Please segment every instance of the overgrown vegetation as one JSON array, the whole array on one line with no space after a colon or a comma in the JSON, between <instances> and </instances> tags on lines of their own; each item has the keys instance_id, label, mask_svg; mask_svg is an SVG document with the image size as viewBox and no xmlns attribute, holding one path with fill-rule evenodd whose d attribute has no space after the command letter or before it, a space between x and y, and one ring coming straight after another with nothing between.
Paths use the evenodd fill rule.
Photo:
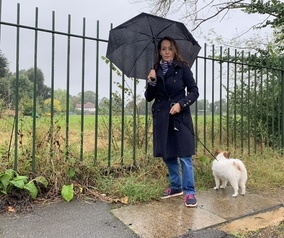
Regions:
<instances>
[{"instance_id":1,"label":"overgrown vegetation","mask_svg":"<svg viewBox=\"0 0 284 238\"><path fill-rule=\"evenodd\" d=\"M131 203L139 203L159 199L161 191L168 186L167 171L165 166L161 159L153 158L150 150L148 156L143 156L142 151L137 150L137 156L136 165L134 166L131 153L133 146L130 142L126 142L124 152L125 156L122 164L118 152L116 155L117 159L112 158L111 166L107 166L107 146L101 148L100 157L95 164L92 156L93 144L86 144L91 148L85 148L86 153L83 160L81 160L78 151L76 135L76 128L71 133L73 137L71 141L68 157L64 148L64 135L59 124L53 132L53 140L54 142L52 156L50 153L51 143L49 125L49 120L41 117L37 134L35 173L31 173L32 164L31 153L31 141L29 138L31 128L27 125L31 122L31 118L23 118L21 128L21 138L19 142L18 169L13 175L10 180L17 178L17 176L24 176L24 185L31 181L37 181L36 185L39 185L37 177L46 178L45 186L40 187L37 196L32 196L23 189L14 188L9 191L5 185L6 194L1 192L1 201L7 201L12 198L15 209L18 209L14 202L18 199L19 204L23 201L23 197L29 197L27 201L31 202L31 198L41 201L57 199L63 196L66 201L70 201L73 197L79 199L88 196L110 202ZM236 150L232 148L231 153L233 157L238 157L242 159L246 165L249 172L248 190L270 189L283 187L284 181L284 162L281 153L278 153L268 148L250 156L246 151ZM197 190L212 188L214 184L211 170L212 156L206 152L202 146L199 146L199 151L194 159L196 183ZM1 129L4 136L1 141L1 157L0 170L1 174L10 173L13 166L13 156L8 157L7 151L11 130L6 126L10 124L2 118ZM10 203L6 202L4 205L2 202L2 212L6 210ZM93 139L93 134L84 139L90 140ZM215 144L216 147L222 148L222 144ZM18 211L24 208L19 206ZM106 131L100 134L106 134ZM125 125L129 127L132 125Z\"/></svg>"}]
</instances>

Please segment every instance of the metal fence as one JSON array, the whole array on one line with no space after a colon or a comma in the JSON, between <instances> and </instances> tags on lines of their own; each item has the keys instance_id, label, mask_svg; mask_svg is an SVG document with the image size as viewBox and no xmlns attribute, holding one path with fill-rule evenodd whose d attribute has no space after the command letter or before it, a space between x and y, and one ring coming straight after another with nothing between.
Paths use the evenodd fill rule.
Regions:
<instances>
[{"instance_id":1,"label":"metal fence","mask_svg":"<svg viewBox=\"0 0 284 238\"><path fill-rule=\"evenodd\" d=\"M38 159L43 156L85 160L95 163L105 163L108 167L117 164L123 165L128 163L135 164L139 161L152 156L150 104L145 101L143 95L146 84L145 80L127 78L105 59L108 31L100 28L99 21L89 27L87 19L83 19L80 27L72 25L72 16L68 16L66 21L56 20L56 13L52 11L49 26L41 25L39 10L35 9L33 21L21 18L21 4L17 4L15 21L6 21L3 15L4 9L0 8L1 50L10 63L8 71L0 83L8 82L7 88L3 87L0 92L2 125L5 125L3 135L1 155L3 161L7 159L17 169L28 161L32 171L36 171ZM219 47L204 45L192 69L200 91L200 98L191 108L194 118L197 150L213 149L217 147L228 148L238 148L253 153L265 147L270 147L277 150L283 148L284 142L283 130L284 122L282 115L284 104L284 70L284 60L248 52ZM105 32L105 36L101 38L101 32Z\"/></svg>"}]
</instances>

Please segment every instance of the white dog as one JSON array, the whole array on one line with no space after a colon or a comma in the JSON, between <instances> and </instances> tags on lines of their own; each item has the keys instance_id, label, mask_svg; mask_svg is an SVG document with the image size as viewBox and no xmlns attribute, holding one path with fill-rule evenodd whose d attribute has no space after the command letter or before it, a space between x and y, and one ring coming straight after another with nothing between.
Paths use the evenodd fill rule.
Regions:
<instances>
[{"instance_id":1,"label":"white dog","mask_svg":"<svg viewBox=\"0 0 284 238\"><path fill-rule=\"evenodd\" d=\"M247 172L247 171L244 164L241 160L237 159L230 158L229 155L230 156L229 152L225 151L218 150L215 154L216 158L213 162L212 168L214 179L215 177L215 185L217 185L213 188L216 190L220 188L225 188L227 184L228 180L229 181L234 190L234 194L232 196L237 198L239 187L241 188L241 195L244 195L246 190ZM220 181L222 181L221 187L220 185Z\"/></svg>"}]
</instances>

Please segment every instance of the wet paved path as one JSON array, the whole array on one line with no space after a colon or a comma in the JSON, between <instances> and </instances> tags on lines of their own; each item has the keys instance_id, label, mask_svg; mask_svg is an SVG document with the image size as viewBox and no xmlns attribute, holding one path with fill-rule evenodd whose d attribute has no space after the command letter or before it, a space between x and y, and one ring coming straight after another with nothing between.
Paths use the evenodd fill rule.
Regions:
<instances>
[{"instance_id":1,"label":"wet paved path","mask_svg":"<svg viewBox=\"0 0 284 238\"><path fill-rule=\"evenodd\" d=\"M214 228L219 224L225 224L230 221L240 218L269 211L283 209L283 206L277 201L254 194L247 193L245 196L231 197L232 190L228 189L219 191L211 190L197 193L197 198L199 204L197 208L189 208L184 206L182 196L138 205L129 205L116 208L111 204L104 203L99 201L95 202L73 201L69 203L63 202L52 204L47 204L37 208L31 213L18 215L12 214L0 214L0 238L90 238L161 238L172 238L176 237L189 238L227 238L231 237L223 231L209 228Z\"/></svg>"},{"instance_id":2,"label":"wet paved path","mask_svg":"<svg viewBox=\"0 0 284 238\"><path fill-rule=\"evenodd\" d=\"M209 228L251 215L275 209L277 209L282 206L279 202L275 201L270 198L248 193L244 196L232 197L232 190L228 186L225 190L223 189L216 191L212 189L207 191L197 193L198 204L198 208L189 208L183 205L183 196L175 197L151 203L132 206L127 206L112 210L113 214L120 219L123 223L127 225L137 234L144 238L168 237L169 238L180 236L185 237L184 234L191 233L194 238L193 233L197 234L196 230L201 230L205 228ZM203 231L203 235L205 236L205 231Z\"/></svg>"}]
</instances>

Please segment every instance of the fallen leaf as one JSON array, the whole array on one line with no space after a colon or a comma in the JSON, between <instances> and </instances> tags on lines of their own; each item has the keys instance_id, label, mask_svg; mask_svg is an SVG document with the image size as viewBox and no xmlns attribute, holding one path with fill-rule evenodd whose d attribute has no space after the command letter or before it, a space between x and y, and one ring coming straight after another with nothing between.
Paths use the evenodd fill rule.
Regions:
<instances>
[{"instance_id":1,"label":"fallen leaf","mask_svg":"<svg viewBox=\"0 0 284 238\"><path fill-rule=\"evenodd\" d=\"M120 199L120 202L124 204L128 204L128 197L124 197Z\"/></svg>"},{"instance_id":2,"label":"fallen leaf","mask_svg":"<svg viewBox=\"0 0 284 238\"><path fill-rule=\"evenodd\" d=\"M8 206L8 212L17 212L15 210L12 206Z\"/></svg>"}]
</instances>

